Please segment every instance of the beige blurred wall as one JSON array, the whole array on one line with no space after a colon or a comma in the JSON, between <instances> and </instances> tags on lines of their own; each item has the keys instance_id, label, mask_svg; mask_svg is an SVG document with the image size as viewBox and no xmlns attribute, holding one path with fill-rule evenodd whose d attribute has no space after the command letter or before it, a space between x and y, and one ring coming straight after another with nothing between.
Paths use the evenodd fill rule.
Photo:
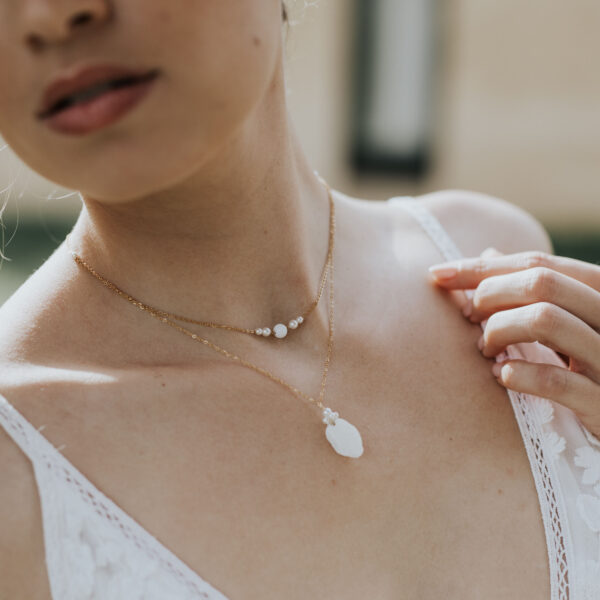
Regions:
<instances>
[{"instance_id":1,"label":"beige blurred wall","mask_svg":"<svg viewBox=\"0 0 600 600\"><path fill-rule=\"evenodd\" d=\"M421 193L442 188L466 188L490 193L519 204L553 227L600 227L600 81L596 64L600 51L600 3L590 0L527 0L439 0L441 15L440 63L438 69L435 162L430 176L418 184L396 177L357 177L347 163L353 68L354 1L350 0L319 0L302 9L303 0L297 0L290 13L299 23L291 27L287 46L289 101L297 129L313 165L337 188L349 194L369 198L385 198L393 195ZM77 197L47 202L43 197L52 190L54 196L69 193L25 170L18 179L28 184L24 197L19 200L21 216L29 211L61 210L70 213L80 205ZM2 152L0 162L0 188L4 188L17 167Z\"/></svg>"}]
</instances>

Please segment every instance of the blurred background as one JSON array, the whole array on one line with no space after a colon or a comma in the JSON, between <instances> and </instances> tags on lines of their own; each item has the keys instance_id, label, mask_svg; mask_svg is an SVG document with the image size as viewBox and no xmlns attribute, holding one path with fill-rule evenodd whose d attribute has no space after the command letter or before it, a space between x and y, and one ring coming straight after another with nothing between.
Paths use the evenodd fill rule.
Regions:
<instances>
[{"instance_id":1,"label":"blurred background","mask_svg":"<svg viewBox=\"0 0 600 600\"><path fill-rule=\"evenodd\" d=\"M440 189L461 188L493 194L525 208L543 223L550 234L557 254L600 263L600 78L595 64L600 51L600 3L592 0L501 0L287 0L291 23L286 36L288 103L305 149L315 168L337 189L351 195L376 200L398 195L416 195ZM82 205L75 191L63 189L33 173L6 146L0 153L0 207L4 205L0 235L0 305L45 259L68 233Z\"/></svg>"}]
</instances>

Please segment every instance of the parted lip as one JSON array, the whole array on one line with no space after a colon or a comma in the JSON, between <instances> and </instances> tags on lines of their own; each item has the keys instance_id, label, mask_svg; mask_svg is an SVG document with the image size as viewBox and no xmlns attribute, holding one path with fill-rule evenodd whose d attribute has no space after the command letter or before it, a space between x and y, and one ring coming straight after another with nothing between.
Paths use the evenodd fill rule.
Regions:
<instances>
[{"instance_id":1,"label":"parted lip","mask_svg":"<svg viewBox=\"0 0 600 600\"><path fill-rule=\"evenodd\" d=\"M146 69L132 68L117 64L103 63L76 65L53 78L45 88L40 104L36 112L37 118L44 118L56 103L63 98L86 89L101 82L128 77L141 77L155 75L159 73L158 69Z\"/></svg>"}]
</instances>

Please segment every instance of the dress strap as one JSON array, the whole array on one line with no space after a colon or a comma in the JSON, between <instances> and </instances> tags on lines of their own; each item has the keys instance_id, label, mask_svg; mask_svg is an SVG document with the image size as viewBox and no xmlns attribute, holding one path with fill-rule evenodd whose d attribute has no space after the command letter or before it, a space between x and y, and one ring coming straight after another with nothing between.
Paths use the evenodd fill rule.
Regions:
<instances>
[{"instance_id":1,"label":"dress strap","mask_svg":"<svg viewBox=\"0 0 600 600\"><path fill-rule=\"evenodd\" d=\"M397 196L388 199L388 202L402 206L410 212L424 230L431 238L437 246L444 257L446 261L456 260L464 257L448 233L443 227L439 221L433 214L421 201L414 197L410 196Z\"/></svg>"},{"instance_id":2,"label":"dress strap","mask_svg":"<svg viewBox=\"0 0 600 600\"><path fill-rule=\"evenodd\" d=\"M45 426L44 424L37 429L19 412L13 407L5 397L0 394L0 424L19 447L35 466L37 460L40 456L40 449L53 453L57 450L40 432Z\"/></svg>"}]
</instances>

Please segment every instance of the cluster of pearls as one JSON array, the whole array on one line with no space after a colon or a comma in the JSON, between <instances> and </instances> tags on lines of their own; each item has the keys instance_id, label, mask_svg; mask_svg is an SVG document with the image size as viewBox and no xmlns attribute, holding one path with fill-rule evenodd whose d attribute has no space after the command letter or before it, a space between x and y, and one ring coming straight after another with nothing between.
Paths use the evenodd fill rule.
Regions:
<instances>
[{"instance_id":1,"label":"cluster of pearls","mask_svg":"<svg viewBox=\"0 0 600 600\"><path fill-rule=\"evenodd\" d=\"M283 338L287 335L288 329L296 329L304 320L302 316L298 316L297 318L290 320L287 327L281 323L276 324L273 329L273 333L275 337L279 338ZM270 328L266 327L267 328L260 328L256 329L254 333L266 337L270 336L272 332Z\"/></svg>"},{"instance_id":2,"label":"cluster of pearls","mask_svg":"<svg viewBox=\"0 0 600 600\"><path fill-rule=\"evenodd\" d=\"M323 420L322 418L323 423L327 424L328 425L335 425L336 420L339 416L339 413L337 412L332 411L329 407L326 407L323 411Z\"/></svg>"}]
</instances>

